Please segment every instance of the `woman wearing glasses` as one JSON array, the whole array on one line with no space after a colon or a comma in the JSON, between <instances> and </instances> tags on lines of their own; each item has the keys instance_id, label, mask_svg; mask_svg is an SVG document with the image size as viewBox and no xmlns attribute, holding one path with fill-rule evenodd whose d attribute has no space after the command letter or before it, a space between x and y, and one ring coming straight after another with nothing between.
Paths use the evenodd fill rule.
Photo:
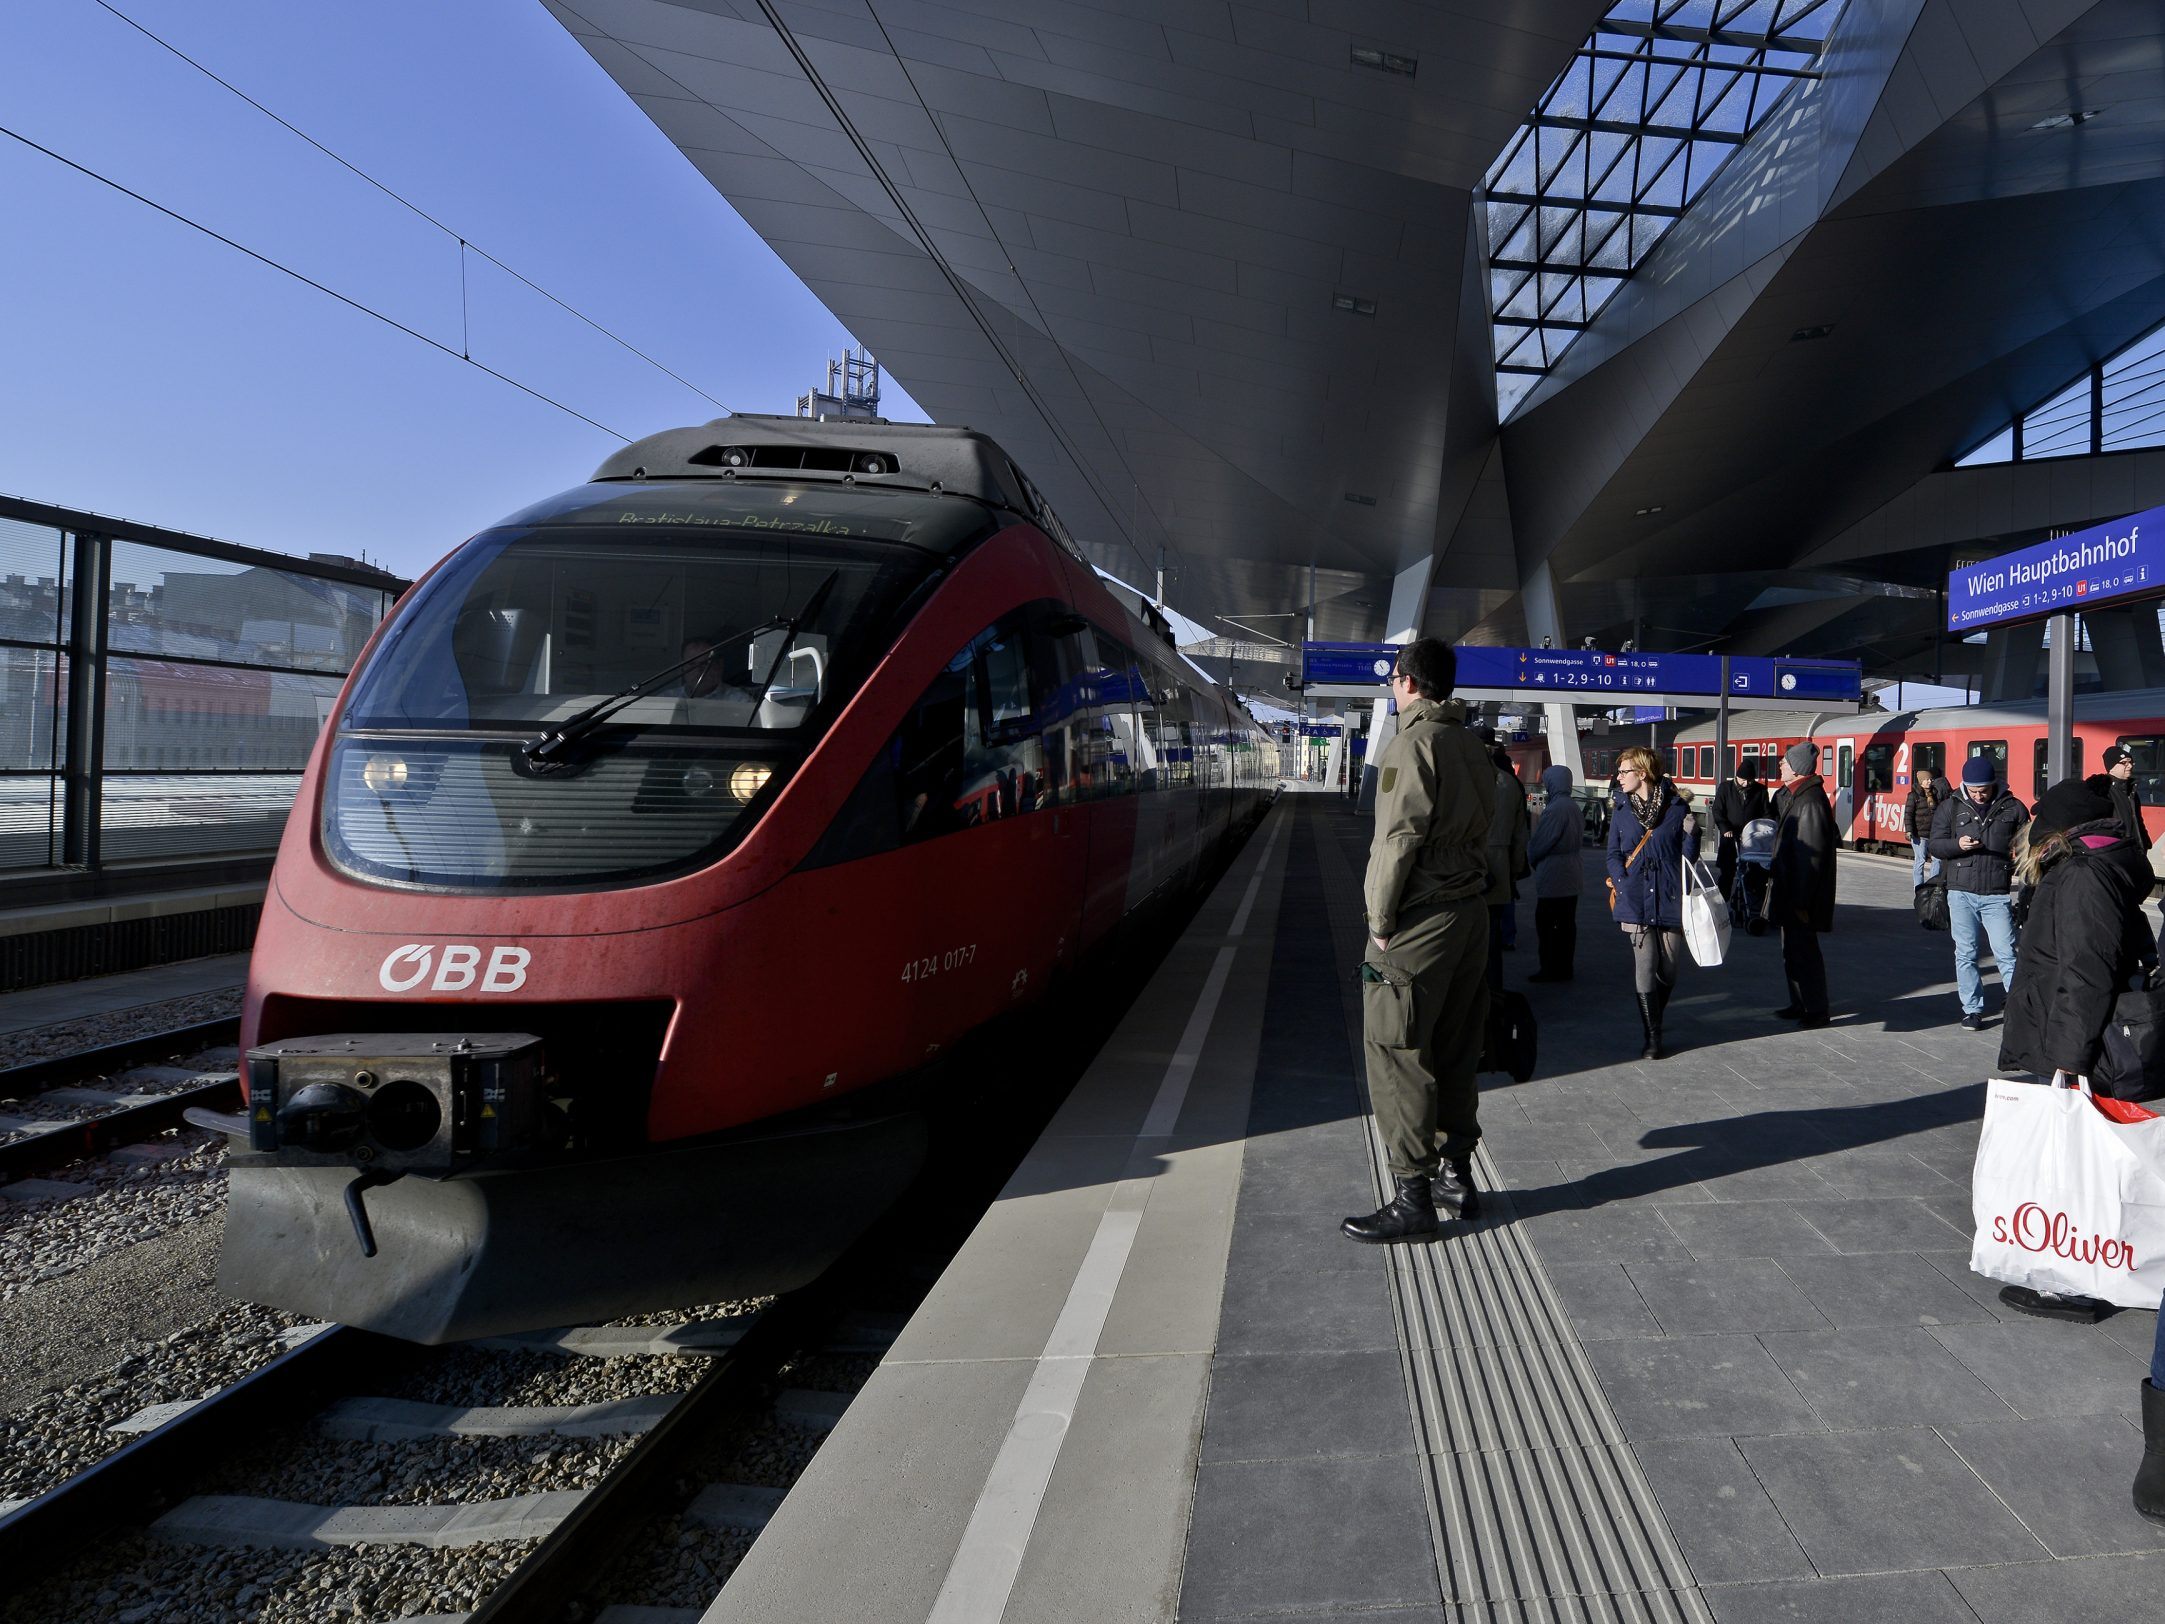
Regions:
<instances>
[{"instance_id":1,"label":"woman wearing glasses","mask_svg":"<svg viewBox=\"0 0 2165 1624\"><path fill-rule=\"evenodd\" d=\"M1644 1035L1643 1059L1662 1058L1662 1017L1673 988L1682 951L1682 860L1692 824L1687 795L1662 775L1659 759L1651 749L1636 746L1620 753L1615 771L1619 795L1607 837L1606 860L1613 915L1632 947L1635 987Z\"/></svg>"}]
</instances>

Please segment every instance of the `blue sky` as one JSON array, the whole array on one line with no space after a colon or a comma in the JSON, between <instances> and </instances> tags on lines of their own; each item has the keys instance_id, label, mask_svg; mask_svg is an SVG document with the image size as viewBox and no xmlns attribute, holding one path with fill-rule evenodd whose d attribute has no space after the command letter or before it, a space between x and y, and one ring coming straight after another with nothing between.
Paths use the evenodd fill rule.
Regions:
<instances>
[{"instance_id":1,"label":"blue sky","mask_svg":"<svg viewBox=\"0 0 2165 1624\"><path fill-rule=\"evenodd\" d=\"M584 478L620 441L1 136L0 185L10 246L0 256L0 491L287 551L358 553L410 575L492 519ZM217 0L114 0L115 6L441 221L733 409L787 412L850 337L535 0ZM721 415L717 408L481 261L468 257L463 313L458 244L89 0L0 5L0 124L457 349L505 372L627 436ZM887 385L888 415L923 417L898 387Z\"/></svg>"}]
</instances>

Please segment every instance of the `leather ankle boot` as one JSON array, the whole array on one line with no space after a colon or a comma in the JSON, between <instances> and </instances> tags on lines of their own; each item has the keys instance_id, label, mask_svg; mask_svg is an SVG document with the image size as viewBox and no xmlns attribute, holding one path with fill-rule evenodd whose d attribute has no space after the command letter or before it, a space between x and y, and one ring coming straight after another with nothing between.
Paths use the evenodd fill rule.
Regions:
<instances>
[{"instance_id":1,"label":"leather ankle boot","mask_svg":"<svg viewBox=\"0 0 2165 1624\"><path fill-rule=\"evenodd\" d=\"M2133 1502L2139 1513L2155 1521L2165 1522L2165 1393L2145 1378L2141 1385L2141 1410L2145 1445L2144 1456L2133 1483Z\"/></svg>"},{"instance_id":2,"label":"leather ankle boot","mask_svg":"<svg viewBox=\"0 0 2165 1624\"><path fill-rule=\"evenodd\" d=\"M1773 1012L1776 1017L1791 1020L1801 1020L1806 1014L1799 985L1791 979L1788 983L1789 1004Z\"/></svg>"},{"instance_id":3,"label":"leather ankle boot","mask_svg":"<svg viewBox=\"0 0 2165 1624\"><path fill-rule=\"evenodd\" d=\"M1642 1059L1653 1060L1661 1058L1661 1026L1657 992L1652 994L1639 994L1638 999L1644 1036Z\"/></svg>"},{"instance_id":4,"label":"leather ankle boot","mask_svg":"<svg viewBox=\"0 0 2165 1624\"><path fill-rule=\"evenodd\" d=\"M1454 1208L1457 1220L1470 1221L1480 1217L1481 1203L1474 1179L1470 1155L1446 1161L1440 1168L1432 1190L1433 1199L1442 1205Z\"/></svg>"},{"instance_id":5,"label":"leather ankle boot","mask_svg":"<svg viewBox=\"0 0 2165 1624\"><path fill-rule=\"evenodd\" d=\"M1367 1243L1381 1243L1432 1238L1438 1232L1438 1220L1433 1198L1431 1178L1425 1176L1394 1177L1395 1195L1391 1201L1365 1217L1350 1216L1342 1221L1342 1232L1351 1239Z\"/></svg>"}]
</instances>

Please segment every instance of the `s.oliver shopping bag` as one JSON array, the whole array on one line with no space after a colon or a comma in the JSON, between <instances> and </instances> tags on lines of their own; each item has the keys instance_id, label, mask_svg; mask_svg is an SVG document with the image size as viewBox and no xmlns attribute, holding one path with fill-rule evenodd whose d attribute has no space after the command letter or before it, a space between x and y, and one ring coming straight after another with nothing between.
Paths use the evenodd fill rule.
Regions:
<instances>
[{"instance_id":1,"label":"s.oliver shopping bag","mask_svg":"<svg viewBox=\"0 0 2165 1624\"><path fill-rule=\"evenodd\" d=\"M1723 964L1730 943L1731 923L1715 872L1703 862L1686 855L1683 861L1681 913L1686 943L1696 964L1705 969Z\"/></svg>"},{"instance_id":2,"label":"s.oliver shopping bag","mask_svg":"<svg viewBox=\"0 0 2165 1624\"><path fill-rule=\"evenodd\" d=\"M1976 1228L1970 1267L1984 1277L2041 1291L2095 1297L2124 1307L2152 1308L2165 1293L2165 1120L2132 1105L2093 1099L2085 1082L2064 1086L1993 1079L1988 1082L1984 1125L1973 1173L1973 1212Z\"/></svg>"}]
</instances>

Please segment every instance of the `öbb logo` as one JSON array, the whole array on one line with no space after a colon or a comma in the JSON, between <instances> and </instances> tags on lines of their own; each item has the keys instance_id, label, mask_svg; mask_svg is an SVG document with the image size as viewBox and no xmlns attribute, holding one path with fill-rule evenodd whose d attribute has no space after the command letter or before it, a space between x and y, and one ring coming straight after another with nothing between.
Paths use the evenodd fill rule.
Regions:
<instances>
[{"instance_id":1,"label":"\u00f6bb logo","mask_svg":"<svg viewBox=\"0 0 2165 1624\"><path fill-rule=\"evenodd\" d=\"M2135 1250L2131 1242L2094 1236L2080 1238L2071 1220L2065 1212L2048 1212L2032 1200L2020 1204L2010 1216L1994 1216L1992 1223L1994 1241L2037 1253L2049 1252L2069 1261L2108 1268L2119 1267L2132 1274L2137 1269Z\"/></svg>"},{"instance_id":2,"label":"\u00f6bb logo","mask_svg":"<svg viewBox=\"0 0 2165 1624\"><path fill-rule=\"evenodd\" d=\"M488 956L486 971L482 971L482 948L467 944L445 944L439 961L436 948L427 944L406 944L388 954L379 969L379 983L387 992L406 992L420 986L435 971L429 990L441 993L474 988L478 974L480 992L501 993L514 991L524 986L532 952L515 946L497 946Z\"/></svg>"}]
</instances>

